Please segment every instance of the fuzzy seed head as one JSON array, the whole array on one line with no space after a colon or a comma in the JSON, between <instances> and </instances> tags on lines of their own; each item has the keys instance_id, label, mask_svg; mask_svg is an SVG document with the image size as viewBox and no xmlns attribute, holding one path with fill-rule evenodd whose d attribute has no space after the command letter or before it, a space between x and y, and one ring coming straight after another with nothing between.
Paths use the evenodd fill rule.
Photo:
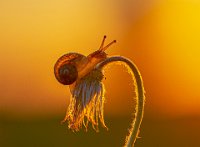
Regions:
<instances>
[{"instance_id":1,"label":"fuzzy seed head","mask_svg":"<svg viewBox=\"0 0 200 147\"><path fill-rule=\"evenodd\" d=\"M101 70L95 69L94 70L77 82L71 96L70 101L66 115L66 116L63 121L63 122L68 121L68 126L71 130L76 131L78 131L83 125L86 129L87 132L88 124L91 123L93 127L96 131L98 131L99 119L103 127L107 128L104 122L104 116L103 112L104 108L104 99L105 101L104 94L104 86L102 82L103 76Z\"/></svg>"}]
</instances>

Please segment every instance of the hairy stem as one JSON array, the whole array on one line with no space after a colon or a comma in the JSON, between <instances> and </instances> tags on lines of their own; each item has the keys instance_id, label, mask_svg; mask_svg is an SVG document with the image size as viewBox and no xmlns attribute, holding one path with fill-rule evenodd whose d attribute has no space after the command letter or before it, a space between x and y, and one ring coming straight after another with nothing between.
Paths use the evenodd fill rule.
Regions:
<instances>
[{"instance_id":1,"label":"hairy stem","mask_svg":"<svg viewBox=\"0 0 200 147\"><path fill-rule=\"evenodd\" d=\"M143 118L144 106L145 100L144 89L143 85L142 78L139 71L134 63L128 59L124 57L120 56L113 56L106 59L97 66L98 69L102 69L105 66L111 63L116 62L125 63L126 67L128 67L129 70L134 80L134 84L136 89L136 107L134 113L135 111L135 119L133 119L133 122L132 122L129 134L127 137L125 145L125 147L133 147L135 142L137 138L139 133L139 129Z\"/></svg>"}]
</instances>

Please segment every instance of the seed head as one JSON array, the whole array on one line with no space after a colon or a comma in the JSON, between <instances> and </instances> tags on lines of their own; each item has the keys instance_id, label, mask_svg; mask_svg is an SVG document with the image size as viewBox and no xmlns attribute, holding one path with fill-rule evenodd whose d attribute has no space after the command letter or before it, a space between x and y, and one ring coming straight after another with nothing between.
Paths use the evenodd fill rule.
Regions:
<instances>
[{"instance_id":1,"label":"seed head","mask_svg":"<svg viewBox=\"0 0 200 147\"><path fill-rule=\"evenodd\" d=\"M104 99L105 101L104 94L104 86L102 82L103 76L103 75L101 71L102 70L94 69L87 75L77 82L73 91L72 90L72 95L70 99L70 103L65 117L63 121L63 122L68 121L68 127L74 131L78 131L83 125L87 131L88 125L90 122L96 131L98 131L99 119L103 127L107 128L104 122L104 116L103 112L104 106Z\"/></svg>"}]
</instances>

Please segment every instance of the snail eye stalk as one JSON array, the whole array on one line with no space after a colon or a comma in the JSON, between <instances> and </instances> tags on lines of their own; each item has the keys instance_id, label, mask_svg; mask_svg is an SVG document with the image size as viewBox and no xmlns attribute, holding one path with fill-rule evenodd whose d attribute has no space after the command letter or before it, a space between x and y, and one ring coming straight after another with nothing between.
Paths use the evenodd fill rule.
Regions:
<instances>
[{"instance_id":1,"label":"snail eye stalk","mask_svg":"<svg viewBox=\"0 0 200 147\"><path fill-rule=\"evenodd\" d=\"M104 47L104 43L105 43L106 36L104 36L102 42L98 51L104 52L105 50L109 48L112 44L116 43L116 40L114 40Z\"/></svg>"},{"instance_id":2,"label":"snail eye stalk","mask_svg":"<svg viewBox=\"0 0 200 147\"><path fill-rule=\"evenodd\" d=\"M106 36L105 34L102 41L102 42L99 49L100 51L103 47L105 42Z\"/></svg>"}]
</instances>

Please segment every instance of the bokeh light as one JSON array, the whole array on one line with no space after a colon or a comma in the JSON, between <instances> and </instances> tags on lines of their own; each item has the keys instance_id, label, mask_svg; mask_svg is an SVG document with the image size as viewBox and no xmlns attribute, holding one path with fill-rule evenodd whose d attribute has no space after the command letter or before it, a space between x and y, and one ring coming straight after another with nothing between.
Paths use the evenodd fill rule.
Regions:
<instances>
[{"instance_id":1,"label":"bokeh light","mask_svg":"<svg viewBox=\"0 0 200 147\"><path fill-rule=\"evenodd\" d=\"M133 60L140 70L143 77L147 100L146 101L145 113L144 128L148 130L147 133L151 137L151 130L147 123L152 124L151 117L155 122L159 122L158 126L150 125L157 128L157 134L164 126L177 128L179 121L173 122L173 119L182 119L187 120L182 127L188 126L187 125L188 118L199 118L200 114L200 92L199 88L200 78L200 18L200 2L197 0L144 0L140 1L134 0L108 0L95 1L89 0L84 1L78 0L53 0L47 1L31 0L27 1L21 0L8 0L6 1L0 0L0 69L0 121L6 118L17 120L24 119L29 119L33 117L37 119L54 116L63 116L68 105L70 95L68 87L59 84L54 77L53 68L55 62L62 55L69 52L77 52L86 55L96 50L100 45L103 35L107 35L107 43L116 38L117 43L107 50L108 55L120 55L125 56ZM112 117L123 117L129 115L134 108L132 97L133 97L133 87L131 83L131 78L127 73L125 69L118 65L113 65L105 71L106 79L104 82L107 90L106 94L105 115ZM193 119L189 124L199 127ZM160 142L159 146L172 146L172 143L168 145ZM190 139L190 142L186 145L190 145L197 135ZM166 117L170 120L159 121ZM181 144L174 143L174 147ZM183 133L180 128L177 132ZM188 136L182 136L182 138L188 138ZM152 143L147 137L148 143ZM198 146L197 143L191 146ZM0 133L0 137L5 135ZM171 125L175 122L175 126Z\"/></svg>"}]
</instances>

